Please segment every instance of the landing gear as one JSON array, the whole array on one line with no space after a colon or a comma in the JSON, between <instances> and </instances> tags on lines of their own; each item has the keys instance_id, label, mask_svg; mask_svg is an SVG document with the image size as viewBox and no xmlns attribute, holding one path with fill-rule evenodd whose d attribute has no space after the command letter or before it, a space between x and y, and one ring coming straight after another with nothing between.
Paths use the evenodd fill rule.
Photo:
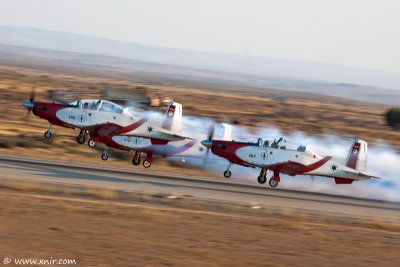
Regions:
<instances>
[{"instance_id":1,"label":"landing gear","mask_svg":"<svg viewBox=\"0 0 400 267\"><path fill-rule=\"evenodd\" d=\"M226 178L230 178L231 177L231 173L230 168L232 164L230 162L227 167L227 169L224 173L224 177Z\"/></svg>"},{"instance_id":2,"label":"landing gear","mask_svg":"<svg viewBox=\"0 0 400 267\"><path fill-rule=\"evenodd\" d=\"M143 165L145 168L149 168L150 167L152 163L148 161L147 160L147 159L143 161Z\"/></svg>"},{"instance_id":3,"label":"landing gear","mask_svg":"<svg viewBox=\"0 0 400 267\"><path fill-rule=\"evenodd\" d=\"M230 178L231 176L231 172L228 170L227 169L224 173L224 177L226 178Z\"/></svg>"},{"instance_id":4,"label":"landing gear","mask_svg":"<svg viewBox=\"0 0 400 267\"><path fill-rule=\"evenodd\" d=\"M48 139L52 137L52 133L50 131L46 131L44 134L44 137Z\"/></svg>"},{"instance_id":5,"label":"landing gear","mask_svg":"<svg viewBox=\"0 0 400 267\"><path fill-rule=\"evenodd\" d=\"M262 184L266 183L267 179L266 177L268 172L268 170L264 169L262 169L257 179L257 181L261 184Z\"/></svg>"},{"instance_id":6,"label":"landing gear","mask_svg":"<svg viewBox=\"0 0 400 267\"><path fill-rule=\"evenodd\" d=\"M51 130L52 126L52 124L50 124L48 130L44 133L44 137L47 139L51 138L52 136Z\"/></svg>"},{"instance_id":7,"label":"landing gear","mask_svg":"<svg viewBox=\"0 0 400 267\"><path fill-rule=\"evenodd\" d=\"M277 187L280 181L280 179L279 172L274 172L273 178L272 176L269 181L269 185L272 187Z\"/></svg>"},{"instance_id":8,"label":"landing gear","mask_svg":"<svg viewBox=\"0 0 400 267\"><path fill-rule=\"evenodd\" d=\"M80 133L77 138L77 142L78 144L82 144L85 143L86 138L86 134L84 130L81 130Z\"/></svg>"},{"instance_id":9,"label":"landing gear","mask_svg":"<svg viewBox=\"0 0 400 267\"><path fill-rule=\"evenodd\" d=\"M94 141L93 141L92 137L90 140L89 138L88 145L88 146L93 148L94 147L98 144Z\"/></svg>"},{"instance_id":10,"label":"landing gear","mask_svg":"<svg viewBox=\"0 0 400 267\"><path fill-rule=\"evenodd\" d=\"M132 160L132 164L136 166L140 165L140 153L137 151L135 154L133 159Z\"/></svg>"},{"instance_id":11,"label":"landing gear","mask_svg":"<svg viewBox=\"0 0 400 267\"><path fill-rule=\"evenodd\" d=\"M153 160L152 155L152 154L150 151L148 154L147 152L147 156L146 158L143 162L143 166L146 168L149 168L151 165Z\"/></svg>"},{"instance_id":12,"label":"landing gear","mask_svg":"<svg viewBox=\"0 0 400 267\"><path fill-rule=\"evenodd\" d=\"M101 159L104 161L108 160L109 156L108 155L108 147L105 147L103 154L101 155Z\"/></svg>"},{"instance_id":13,"label":"landing gear","mask_svg":"<svg viewBox=\"0 0 400 267\"><path fill-rule=\"evenodd\" d=\"M269 185L272 187L277 187L278 185L280 183L273 178L275 177L271 177L269 181Z\"/></svg>"}]
</instances>

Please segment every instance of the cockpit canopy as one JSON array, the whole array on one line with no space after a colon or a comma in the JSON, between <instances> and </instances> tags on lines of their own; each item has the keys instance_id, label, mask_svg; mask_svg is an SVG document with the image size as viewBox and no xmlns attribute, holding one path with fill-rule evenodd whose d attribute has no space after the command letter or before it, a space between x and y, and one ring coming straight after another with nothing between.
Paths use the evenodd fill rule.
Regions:
<instances>
[{"instance_id":1,"label":"cockpit canopy","mask_svg":"<svg viewBox=\"0 0 400 267\"><path fill-rule=\"evenodd\" d=\"M120 114L122 114L124 109L120 106L112 102L106 100L92 99L84 99L80 100L77 100L70 103L67 105L70 107L82 109L95 110L106 112L110 112Z\"/></svg>"},{"instance_id":2,"label":"cockpit canopy","mask_svg":"<svg viewBox=\"0 0 400 267\"><path fill-rule=\"evenodd\" d=\"M257 145L261 147L267 147L279 149L295 150L296 151L305 152L307 148L306 147L305 145L299 145L295 144L292 142L288 141L282 137L278 139L265 139L259 138L257 141Z\"/></svg>"}]
</instances>

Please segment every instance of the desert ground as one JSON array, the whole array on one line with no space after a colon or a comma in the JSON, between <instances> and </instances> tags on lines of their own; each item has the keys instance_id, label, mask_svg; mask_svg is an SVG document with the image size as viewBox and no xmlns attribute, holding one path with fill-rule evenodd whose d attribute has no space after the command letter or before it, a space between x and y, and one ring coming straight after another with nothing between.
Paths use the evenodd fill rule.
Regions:
<instances>
[{"instance_id":1,"label":"desert ground","mask_svg":"<svg viewBox=\"0 0 400 267\"><path fill-rule=\"evenodd\" d=\"M46 183L21 180L0 181L0 199L2 203L0 217L1 224L0 233L2 241L0 245L1 256L11 258L48 258L75 259L78 266L294 266L398 266L400 262L398 251L400 243L400 225L394 222L389 223L376 219L368 221L347 219L340 216L328 219L317 214L307 214L285 209L252 209L248 206L233 203L209 201L194 198L172 199L156 194L124 192L122 198L121 192L109 187L90 185L83 186Z\"/></svg>"}]
</instances>

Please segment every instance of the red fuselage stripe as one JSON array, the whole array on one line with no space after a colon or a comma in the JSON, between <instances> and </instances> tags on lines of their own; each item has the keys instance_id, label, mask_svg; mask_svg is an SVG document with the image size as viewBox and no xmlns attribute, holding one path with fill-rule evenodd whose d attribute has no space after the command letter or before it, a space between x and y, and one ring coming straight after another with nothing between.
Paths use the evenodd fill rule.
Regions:
<instances>
[{"instance_id":1,"label":"red fuselage stripe","mask_svg":"<svg viewBox=\"0 0 400 267\"><path fill-rule=\"evenodd\" d=\"M148 119L146 118L142 118L142 119L132 124L122 128L123 129L120 129L118 133L115 134L117 135L121 135L128 132L132 131L136 129L145 123Z\"/></svg>"},{"instance_id":2,"label":"red fuselage stripe","mask_svg":"<svg viewBox=\"0 0 400 267\"><path fill-rule=\"evenodd\" d=\"M331 156L325 156L324 158L312 164L305 166L305 168L301 170L301 172L297 174L305 173L313 171L318 168L325 164L328 161L333 157Z\"/></svg>"}]
</instances>

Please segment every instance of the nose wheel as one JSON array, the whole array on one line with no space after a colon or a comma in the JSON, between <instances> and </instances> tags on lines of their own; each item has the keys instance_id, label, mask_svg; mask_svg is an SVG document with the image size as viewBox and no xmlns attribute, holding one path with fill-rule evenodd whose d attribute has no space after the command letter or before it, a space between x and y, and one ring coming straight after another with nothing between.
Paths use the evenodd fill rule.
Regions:
<instances>
[{"instance_id":1,"label":"nose wheel","mask_svg":"<svg viewBox=\"0 0 400 267\"><path fill-rule=\"evenodd\" d=\"M48 130L44 133L44 137L47 139L51 138L52 136L51 127L52 129L52 124L50 124Z\"/></svg>"},{"instance_id":2,"label":"nose wheel","mask_svg":"<svg viewBox=\"0 0 400 267\"><path fill-rule=\"evenodd\" d=\"M230 178L232 173L231 174L230 168L232 164L230 162L227 167L227 169L224 173L224 177L226 178Z\"/></svg>"},{"instance_id":3,"label":"nose wheel","mask_svg":"<svg viewBox=\"0 0 400 267\"><path fill-rule=\"evenodd\" d=\"M101 159L104 161L108 160L109 156L108 155L108 147L105 147L103 154L101 155Z\"/></svg>"},{"instance_id":4,"label":"nose wheel","mask_svg":"<svg viewBox=\"0 0 400 267\"><path fill-rule=\"evenodd\" d=\"M224 172L224 177L226 178L230 178L231 176L231 171L227 170Z\"/></svg>"},{"instance_id":5,"label":"nose wheel","mask_svg":"<svg viewBox=\"0 0 400 267\"><path fill-rule=\"evenodd\" d=\"M101 155L101 159L104 161L108 160L109 157L108 154L104 153Z\"/></svg>"},{"instance_id":6,"label":"nose wheel","mask_svg":"<svg viewBox=\"0 0 400 267\"><path fill-rule=\"evenodd\" d=\"M52 135L51 131L47 131L44 133L44 137L47 139L51 138L52 136Z\"/></svg>"}]
</instances>

